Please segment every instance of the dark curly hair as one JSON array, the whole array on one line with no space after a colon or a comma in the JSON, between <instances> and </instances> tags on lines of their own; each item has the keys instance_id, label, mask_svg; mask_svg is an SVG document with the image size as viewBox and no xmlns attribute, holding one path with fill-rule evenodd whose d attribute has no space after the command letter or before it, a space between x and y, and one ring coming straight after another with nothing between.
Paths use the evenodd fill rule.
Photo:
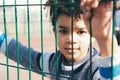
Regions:
<instances>
[{"instance_id":1,"label":"dark curly hair","mask_svg":"<svg viewBox=\"0 0 120 80\"><path fill-rule=\"evenodd\" d=\"M52 25L55 26L56 23L55 22L58 17L62 14L64 14L68 16L72 16L73 15L76 19L80 19L81 18L80 14L84 13L85 11L86 10L81 7L80 6L80 0L74 0L74 2L71 1L73 0L49 0L45 3L47 4L45 5L50 7L50 16L52 21Z\"/></svg>"}]
</instances>

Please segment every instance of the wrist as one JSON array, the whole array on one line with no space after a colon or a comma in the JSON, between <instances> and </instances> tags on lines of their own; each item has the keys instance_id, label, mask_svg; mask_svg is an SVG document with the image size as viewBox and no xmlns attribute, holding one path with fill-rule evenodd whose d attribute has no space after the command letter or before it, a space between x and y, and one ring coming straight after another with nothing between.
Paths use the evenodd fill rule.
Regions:
<instances>
[{"instance_id":1,"label":"wrist","mask_svg":"<svg viewBox=\"0 0 120 80\"><path fill-rule=\"evenodd\" d=\"M8 46L10 42L12 39L13 38L11 38L4 33L0 32L0 52L4 54L6 53L6 46ZM6 45L6 43L7 43L7 44Z\"/></svg>"},{"instance_id":2,"label":"wrist","mask_svg":"<svg viewBox=\"0 0 120 80\"><path fill-rule=\"evenodd\" d=\"M101 54L100 55L104 57L107 56L111 56L113 52L114 53L117 53L118 51L118 46L117 41L115 35L113 38L115 39L110 38L112 39L102 40L97 40L100 50ZM112 42L112 40L113 40L113 41Z\"/></svg>"},{"instance_id":3,"label":"wrist","mask_svg":"<svg viewBox=\"0 0 120 80\"><path fill-rule=\"evenodd\" d=\"M0 48L5 38L5 34L1 32L0 33Z\"/></svg>"}]
</instances>

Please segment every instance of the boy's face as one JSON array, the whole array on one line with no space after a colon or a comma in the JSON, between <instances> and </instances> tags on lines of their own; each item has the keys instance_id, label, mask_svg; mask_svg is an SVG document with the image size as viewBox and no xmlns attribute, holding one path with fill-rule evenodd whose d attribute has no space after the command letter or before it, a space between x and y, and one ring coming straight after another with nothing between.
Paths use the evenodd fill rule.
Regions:
<instances>
[{"instance_id":1,"label":"boy's face","mask_svg":"<svg viewBox=\"0 0 120 80\"><path fill-rule=\"evenodd\" d=\"M88 51L89 44L90 40L90 36L86 28L86 24L85 26L84 21L79 19L79 20L74 19L73 24L73 34L72 32L72 28L71 24L72 26L71 21L72 21L71 17L64 15L60 15L58 18L58 45L60 50L65 57L67 62L71 62L72 60L72 53L73 51L73 55L74 59L73 57L74 62L75 62L79 61L85 57ZM73 40L72 37L72 33L73 35ZM72 50L72 46L73 44L73 48Z\"/></svg>"}]
</instances>

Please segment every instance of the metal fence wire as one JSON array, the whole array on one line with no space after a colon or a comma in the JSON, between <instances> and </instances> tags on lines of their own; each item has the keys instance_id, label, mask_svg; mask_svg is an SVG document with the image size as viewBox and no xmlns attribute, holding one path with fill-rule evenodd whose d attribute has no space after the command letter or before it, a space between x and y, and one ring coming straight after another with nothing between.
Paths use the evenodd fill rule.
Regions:
<instances>
[{"instance_id":1,"label":"metal fence wire","mask_svg":"<svg viewBox=\"0 0 120 80\"><path fill-rule=\"evenodd\" d=\"M14 73L11 73L10 69L13 68L17 70L17 80L24 80L27 78L21 78L22 74L24 74L24 71L21 75L21 70L27 70L28 72L28 80L47 80L44 75L51 75L56 76L56 79L54 80L60 80L60 76L62 79L62 77L67 79L70 80L75 80L74 77L74 69L73 64L74 66L73 58L73 54L72 57L72 68L71 77L70 77L59 75L59 60L57 56L59 56L58 51L59 50L58 45L58 23L57 14L58 16L57 9L58 5L62 5L71 4L72 6L72 10L74 10L74 5L77 4L81 4L79 3L75 3L74 0L71 0L71 3L63 3L59 4L58 1L60 0L55 0L55 3L53 4L48 4L51 5L55 5L56 7L55 12L56 10L55 18L56 16L55 25L55 35L55 40L53 39L51 40L51 36L52 38L54 37L53 33L52 32L52 25L49 19L50 18L49 14L49 10L45 9L46 3L45 5L46 0L24 0L1 0L0 5L0 29L6 33L4 34L7 34L15 38L16 40L16 50L17 60L17 64L12 64L9 62L8 55L8 48L7 43L8 45L8 41L6 38L6 58L4 63L2 62L0 62L0 66L2 66L6 67L6 74L4 74L6 78L6 80L11 80L11 77L16 77L10 75ZM44 71L45 66L44 65L44 52L46 52L47 51L55 51L57 55L56 58L56 73L52 74ZM31 51L31 47L36 47L38 44L38 50L41 50L42 56L42 69L41 71L37 70L33 70L31 66L32 60ZM27 68L25 68L20 65L19 44L20 40L23 40L23 45L25 42L25 44L28 48L29 67ZM41 78L39 79L34 78L36 77L31 77L35 74L32 72L36 72L41 73ZM90 51L92 54L92 36L91 38L90 41ZM90 65L91 70L90 72L92 73L92 58L90 58L91 67ZM72 33L73 31L73 20L71 23L72 29ZM72 13L72 21L73 19L74 13L70 12ZM113 20L113 27L115 24L115 20ZM36 37L40 39L38 41L37 43ZM113 64L112 58L111 60L111 64ZM113 35L114 33L114 26L113 28ZM34 37L35 40L33 41L32 41ZM92 57L92 55L91 53L90 57ZM115 2L114 0L114 4L115 6ZM92 35L92 33L91 31L91 37ZM91 76L90 79L91 80L92 80ZM0 79L0 80L4 80L2 79ZM113 13L115 12L114 10ZM73 40L73 35L72 38ZM53 41L51 42L49 41ZM52 50L51 48L52 46ZM2 75L1 73L0 75ZM90 75L92 76L92 74ZM110 79L112 80L112 78Z\"/></svg>"}]
</instances>

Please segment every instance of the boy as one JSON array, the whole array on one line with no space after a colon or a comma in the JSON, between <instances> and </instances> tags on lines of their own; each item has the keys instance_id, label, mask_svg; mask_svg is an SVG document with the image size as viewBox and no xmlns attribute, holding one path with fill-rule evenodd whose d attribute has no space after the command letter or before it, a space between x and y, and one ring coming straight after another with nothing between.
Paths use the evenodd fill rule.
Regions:
<instances>
[{"instance_id":1,"label":"boy","mask_svg":"<svg viewBox=\"0 0 120 80\"><path fill-rule=\"evenodd\" d=\"M58 77L57 79L55 75L51 76L51 80L72 80L73 78L76 80L91 80L89 79L96 80L110 80L113 76L113 79L118 80L120 79L120 75L119 71L120 65L120 59L119 61L120 52L118 49L118 45L115 37L114 36L113 53L114 53L113 60L113 75L111 75L112 73L111 68L111 57L112 51L111 53L112 45L112 2L102 3L100 3L100 5L98 0L92 0L86 1L88 0L82 0L82 1L81 5L77 4L74 5L74 12L72 12L72 9L70 4L62 5L58 5L57 13L57 17L55 12L54 11L56 6L48 5L50 4L54 4L56 0L48 0L47 5L50 6L50 14L53 26L53 30L56 36L55 29L56 31L55 24L55 20L58 19L58 43L59 49L57 52L57 54L53 53L45 53L43 54L44 60L44 71L48 73L55 74L57 69L56 68L56 60L58 59ZM41 71L42 67L42 54L32 49L30 49L31 54L32 58L31 68L36 71L39 70ZM21 44L19 42L19 47L20 63L24 66L29 68L28 49ZM15 60L13 61L17 61L16 50L16 40L12 39L7 36L8 45L8 56L9 58ZM92 54L91 52L91 48L89 47L90 43L90 36L89 32L90 30L90 26L92 26L93 35L96 39L99 45L100 49L100 53L98 53L96 49L92 48ZM4 33L0 33L0 51L5 54L5 35ZM68 2L69 4L70 0L59 0L58 3ZM71 26L72 19L72 13L74 13L73 22L73 30ZM91 53L92 61L92 66L89 64L91 64L90 59L90 55ZM75 2L79 3L79 1L75 0ZM86 9L84 11L83 7L84 8ZM61 76L63 77L59 77L59 76ZM73 61L74 63L71 62ZM72 66L73 63L73 68Z\"/></svg>"}]
</instances>

